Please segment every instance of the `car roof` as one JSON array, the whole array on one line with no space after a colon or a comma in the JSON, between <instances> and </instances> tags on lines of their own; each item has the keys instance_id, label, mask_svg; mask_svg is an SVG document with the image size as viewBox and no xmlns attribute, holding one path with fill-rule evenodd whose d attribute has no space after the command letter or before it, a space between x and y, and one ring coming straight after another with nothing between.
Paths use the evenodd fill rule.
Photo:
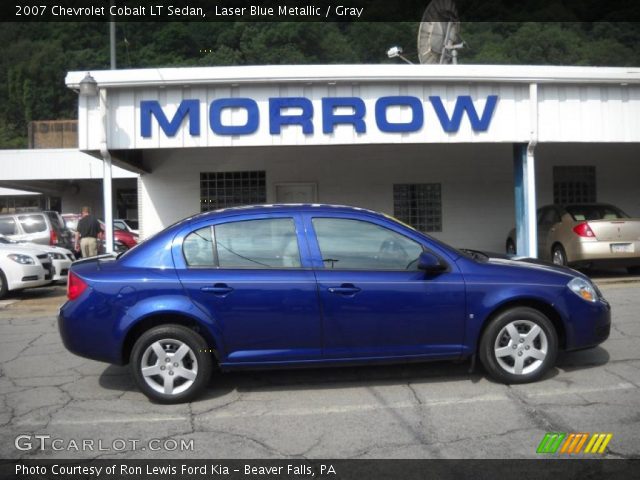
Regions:
<instances>
[{"instance_id":1,"label":"car roof","mask_svg":"<svg viewBox=\"0 0 640 480\"><path fill-rule=\"evenodd\" d=\"M204 212L193 216L189 220L198 220L205 219L211 216L223 216L247 213L248 214L277 213L286 212L306 212L311 211L321 213L365 213L381 217L380 213L367 209L359 207L341 205L323 204L315 203L313 204L266 204L256 205L236 206Z\"/></svg>"}]
</instances>

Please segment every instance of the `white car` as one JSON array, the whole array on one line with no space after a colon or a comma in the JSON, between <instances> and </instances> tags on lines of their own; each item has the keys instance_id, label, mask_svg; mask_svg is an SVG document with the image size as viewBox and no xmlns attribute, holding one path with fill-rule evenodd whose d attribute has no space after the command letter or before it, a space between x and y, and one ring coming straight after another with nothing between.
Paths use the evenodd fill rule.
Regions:
<instances>
[{"instance_id":1,"label":"white car","mask_svg":"<svg viewBox=\"0 0 640 480\"><path fill-rule=\"evenodd\" d=\"M43 286L51 283L53 275L53 266L47 252L30 247L21 246L16 244L10 244L0 243L0 298L5 297L8 291L19 290L27 288Z\"/></svg>"},{"instance_id":2,"label":"white car","mask_svg":"<svg viewBox=\"0 0 640 480\"><path fill-rule=\"evenodd\" d=\"M45 252L48 256L53 266L53 275L52 280L55 282L62 281L66 281L70 267L75 258L74 254L70 250L60 247L50 246L32 243L30 242L18 242L11 240L0 234L0 245L11 245L28 248L41 253Z\"/></svg>"}]
</instances>

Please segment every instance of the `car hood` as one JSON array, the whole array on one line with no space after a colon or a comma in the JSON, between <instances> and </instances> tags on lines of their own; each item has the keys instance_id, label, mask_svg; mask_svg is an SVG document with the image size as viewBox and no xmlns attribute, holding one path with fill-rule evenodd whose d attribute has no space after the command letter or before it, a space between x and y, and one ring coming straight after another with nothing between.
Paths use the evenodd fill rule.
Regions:
<instances>
[{"instance_id":1,"label":"car hood","mask_svg":"<svg viewBox=\"0 0 640 480\"><path fill-rule=\"evenodd\" d=\"M489 257L484 263L486 265L492 265L517 269L524 271L538 272L552 276L558 276L563 277L569 280L575 277L580 277L590 281L589 277L580 272L565 266L560 266L547 261L541 260L535 258L492 252L481 251L475 250Z\"/></svg>"},{"instance_id":2,"label":"car hood","mask_svg":"<svg viewBox=\"0 0 640 480\"><path fill-rule=\"evenodd\" d=\"M0 252L5 253L19 253L35 255L44 254L48 253L44 249L35 247L26 246L18 244L0 244Z\"/></svg>"},{"instance_id":3,"label":"car hood","mask_svg":"<svg viewBox=\"0 0 640 480\"><path fill-rule=\"evenodd\" d=\"M18 242L11 245L16 246L22 247L33 250L37 250L41 252L50 253L59 253L64 255L68 255L72 253L70 250L60 247L45 245L37 244L29 242Z\"/></svg>"}]
</instances>

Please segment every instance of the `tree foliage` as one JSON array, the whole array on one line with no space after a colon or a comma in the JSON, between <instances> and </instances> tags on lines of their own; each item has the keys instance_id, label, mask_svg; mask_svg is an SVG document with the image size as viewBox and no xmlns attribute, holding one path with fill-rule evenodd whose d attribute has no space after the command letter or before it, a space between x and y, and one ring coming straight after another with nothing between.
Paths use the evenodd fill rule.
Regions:
<instances>
[{"instance_id":1,"label":"tree foliage","mask_svg":"<svg viewBox=\"0 0 640 480\"><path fill-rule=\"evenodd\" d=\"M198 23L167 22L163 23L117 23L117 52L119 68L269 64L380 63L398 62L385 56L386 49L394 45L401 45L410 59L416 60L417 22L397 23L316 23L262 23L220 22ZM3 50L0 60L0 148L25 147L28 122L32 120L76 118L77 96L64 85L67 71L109 69L109 50L108 27L106 23L50 23L3 23L0 29L0 40ZM459 55L459 63L536 64L612 66L640 66L640 23L463 23L462 34L466 45Z\"/></svg>"}]
</instances>

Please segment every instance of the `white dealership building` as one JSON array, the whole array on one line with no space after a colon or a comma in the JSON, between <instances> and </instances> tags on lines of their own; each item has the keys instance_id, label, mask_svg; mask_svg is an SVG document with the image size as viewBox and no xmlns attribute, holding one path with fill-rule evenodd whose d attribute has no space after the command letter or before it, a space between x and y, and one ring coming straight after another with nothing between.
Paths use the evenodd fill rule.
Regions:
<instances>
[{"instance_id":1,"label":"white dealership building","mask_svg":"<svg viewBox=\"0 0 640 480\"><path fill-rule=\"evenodd\" d=\"M154 69L69 72L66 86L79 91L78 133L80 150L138 174L138 204L141 233L146 237L182 218L201 211L239 204L289 202L346 204L383 211L455 246L503 251L508 232L517 222L519 251L535 253L535 208L546 204L599 201L616 205L633 216L640 217L640 68L465 65L299 65Z\"/></svg>"}]
</instances>

